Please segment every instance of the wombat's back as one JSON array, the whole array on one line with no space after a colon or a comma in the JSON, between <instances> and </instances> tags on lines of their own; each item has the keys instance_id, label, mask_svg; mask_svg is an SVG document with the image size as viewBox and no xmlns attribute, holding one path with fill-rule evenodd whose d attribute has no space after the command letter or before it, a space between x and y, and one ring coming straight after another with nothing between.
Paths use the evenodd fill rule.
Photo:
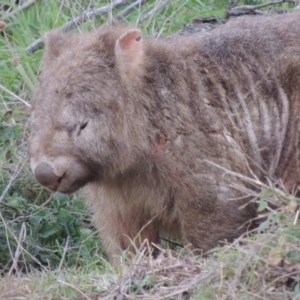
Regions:
<instances>
[{"instance_id":1,"label":"wombat's back","mask_svg":"<svg viewBox=\"0 0 300 300\"><path fill-rule=\"evenodd\" d=\"M164 106L163 110L167 117L172 116L171 127L166 119L160 119L160 115L155 120L174 140L178 139L178 131L199 133L194 146L201 145L201 159L211 160L238 172L255 174L260 178L267 176L271 178L281 178L291 189L291 181L298 182L300 177L295 169L297 147L294 141L298 139L297 134L300 85L299 77L300 63L300 23L299 12L288 15L282 15L266 17L247 17L234 20L200 37L174 38L170 40L151 43L151 50L155 56L154 61L160 63L151 65L145 72L149 78L144 83L144 90L150 80L155 89L151 99L157 99L156 106ZM224 151L224 147L228 148L227 140L231 140L232 147L237 150ZM236 163L242 155L246 161ZM182 123L174 126L177 121ZM237 152L244 153L239 156Z\"/></svg>"}]
</instances>

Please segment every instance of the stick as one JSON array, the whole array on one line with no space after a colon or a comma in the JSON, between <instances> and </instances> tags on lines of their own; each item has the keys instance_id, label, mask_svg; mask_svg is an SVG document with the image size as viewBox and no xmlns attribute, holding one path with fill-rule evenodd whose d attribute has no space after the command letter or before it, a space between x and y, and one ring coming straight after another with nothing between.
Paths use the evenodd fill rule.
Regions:
<instances>
[{"instance_id":1,"label":"stick","mask_svg":"<svg viewBox=\"0 0 300 300\"><path fill-rule=\"evenodd\" d=\"M86 12L76 17L58 28L58 30L66 32L92 18L98 16L100 16L111 11L113 9L125 4L129 3L129 0L115 0L112 4L100 7L100 8ZM43 44L43 42L42 37L34 42L26 48L26 51L31 53L33 52L39 47Z\"/></svg>"},{"instance_id":2,"label":"stick","mask_svg":"<svg viewBox=\"0 0 300 300\"><path fill-rule=\"evenodd\" d=\"M3 191L1 196L0 197L0 203L1 203L9 190L14 182L14 181L18 176L25 166L27 164L28 160L27 158L26 160L21 166L19 170L15 171L15 172L11 177L6 187ZM20 163L22 162L20 161L19 161L17 166L16 169L18 168Z\"/></svg>"},{"instance_id":3,"label":"stick","mask_svg":"<svg viewBox=\"0 0 300 300\"><path fill-rule=\"evenodd\" d=\"M171 0L166 0L161 3L148 13L146 14L138 20L138 22L139 24L144 21L150 18L157 12L162 9L166 6L171 2L173 1Z\"/></svg>"},{"instance_id":4,"label":"stick","mask_svg":"<svg viewBox=\"0 0 300 300\"><path fill-rule=\"evenodd\" d=\"M28 0L28 1L19 6L18 7L18 8L13 11L10 12L5 15L1 18L2 21L6 20L14 15L19 12L25 9L30 6L36 2L36 0Z\"/></svg>"},{"instance_id":5,"label":"stick","mask_svg":"<svg viewBox=\"0 0 300 300\"><path fill-rule=\"evenodd\" d=\"M31 105L20 97L15 94L6 88L4 86L0 85L0 89L1 89L5 92L12 96L16 99L20 101L28 107L31 107Z\"/></svg>"},{"instance_id":6,"label":"stick","mask_svg":"<svg viewBox=\"0 0 300 300\"><path fill-rule=\"evenodd\" d=\"M113 17L112 23L117 23L121 21L125 17L133 11L137 7L139 7L148 1L149 0L137 0L137 1L131 4L122 11L117 14Z\"/></svg>"},{"instance_id":7,"label":"stick","mask_svg":"<svg viewBox=\"0 0 300 300\"><path fill-rule=\"evenodd\" d=\"M272 5L280 4L288 2L299 3L299 1L297 0L279 0L277 1L272 1L270 2L257 5L245 5L233 7L231 9L227 10L226 11L227 16L225 17L227 18L230 16L236 16L243 15L249 13L258 14L262 14L262 13L259 9L267 6Z\"/></svg>"}]
</instances>

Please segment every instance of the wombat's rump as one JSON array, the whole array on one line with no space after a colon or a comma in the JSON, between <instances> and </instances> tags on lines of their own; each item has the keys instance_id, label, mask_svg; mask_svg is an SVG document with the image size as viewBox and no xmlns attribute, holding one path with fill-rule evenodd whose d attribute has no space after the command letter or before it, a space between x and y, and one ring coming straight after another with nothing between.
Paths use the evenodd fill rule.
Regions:
<instances>
[{"instance_id":1,"label":"wombat's rump","mask_svg":"<svg viewBox=\"0 0 300 300\"><path fill-rule=\"evenodd\" d=\"M55 31L45 36L46 48L37 90L33 99L31 149L31 167L38 181L52 190L70 194L82 187L87 202L94 213L95 221L110 257L132 246L132 241L158 243L161 236L178 239L196 249L207 250L217 245L219 241L232 240L248 228L250 219L256 216L254 201L258 190L254 181L281 180L287 190L296 189L299 183L299 163L300 63L300 13L277 16L240 18L201 36L177 37L166 39L145 39L139 30L125 27L109 27L93 32L86 32L69 36Z\"/></svg>"}]
</instances>

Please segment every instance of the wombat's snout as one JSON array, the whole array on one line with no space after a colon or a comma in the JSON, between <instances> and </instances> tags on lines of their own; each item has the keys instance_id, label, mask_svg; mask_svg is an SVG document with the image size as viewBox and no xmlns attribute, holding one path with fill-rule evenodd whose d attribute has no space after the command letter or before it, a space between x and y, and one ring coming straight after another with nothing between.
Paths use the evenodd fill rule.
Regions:
<instances>
[{"instance_id":1,"label":"wombat's snout","mask_svg":"<svg viewBox=\"0 0 300 300\"><path fill-rule=\"evenodd\" d=\"M43 185L51 190L56 191L64 175L60 176L56 175L53 168L49 163L45 162L40 162L36 167L34 171L34 174L39 183Z\"/></svg>"}]
</instances>

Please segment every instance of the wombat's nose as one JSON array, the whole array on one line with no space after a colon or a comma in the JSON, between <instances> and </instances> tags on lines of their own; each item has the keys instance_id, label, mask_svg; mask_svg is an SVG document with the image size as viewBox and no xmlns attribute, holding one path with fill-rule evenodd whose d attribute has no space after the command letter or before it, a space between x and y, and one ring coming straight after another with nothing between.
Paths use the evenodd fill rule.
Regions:
<instances>
[{"instance_id":1,"label":"wombat's nose","mask_svg":"<svg viewBox=\"0 0 300 300\"><path fill-rule=\"evenodd\" d=\"M51 165L45 162L41 162L43 163L40 163L36 166L34 174L39 183L50 189L54 191L56 191L61 180L63 176L61 177L56 175Z\"/></svg>"}]
</instances>

